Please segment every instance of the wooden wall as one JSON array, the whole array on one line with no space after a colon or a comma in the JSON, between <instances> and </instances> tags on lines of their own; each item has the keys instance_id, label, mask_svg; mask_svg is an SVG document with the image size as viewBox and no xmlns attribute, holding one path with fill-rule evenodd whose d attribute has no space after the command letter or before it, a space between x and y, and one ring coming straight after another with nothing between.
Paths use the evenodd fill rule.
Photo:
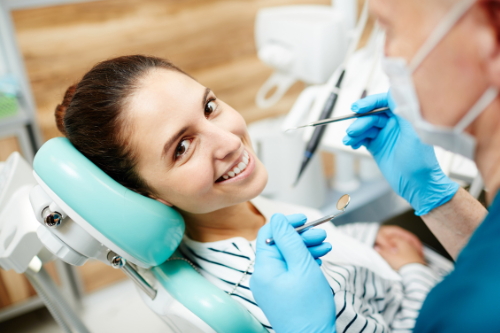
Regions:
<instances>
[{"instance_id":1,"label":"wooden wall","mask_svg":"<svg viewBox=\"0 0 500 333\"><path fill-rule=\"evenodd\" d=\"M37 294L26 277L18 274L13 270L5 271L0 268L0 309L21 303L24 301ZM55 262L51 262L43 266L58 285L60 283L56 271Z\"/></svg>"},{"instance_id":2,"label":"wooden wall","mask_svg":"<svg viewBox=\"0 0 500 333\"><path fill-rule=\"evenodd\" d=\"M40 124L46 139L59 135L54 123L53 110L62 97L66 88L77 81L92 65L101 60L125 54L147 54L168 58L214 91L220 98L240 112L248 122L272 115L287 113L303 86L298 83L279 104L268 110L259 110L254 103L255 93L272 71L257 60L254 42L254 22L256 13L260 8L293 4L331 4L330 0L248 0L244 1L194 0L106 0L52 7L15 11L13 15L20 47L22 51L38 108Z\"/></svg>"}]
</instances>

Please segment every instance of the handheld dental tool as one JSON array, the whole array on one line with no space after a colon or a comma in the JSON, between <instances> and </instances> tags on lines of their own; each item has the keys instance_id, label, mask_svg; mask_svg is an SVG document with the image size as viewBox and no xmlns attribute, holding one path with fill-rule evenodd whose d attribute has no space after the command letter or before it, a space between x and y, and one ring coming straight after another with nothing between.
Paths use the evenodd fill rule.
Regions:
<instances>
[{"instance_id":1,"label":"handheld dental tool","mask_svg":"<svg viewBox=\"0 0 500 333\"><path fill-rule=\"evenodd\" d=\"M300 234L311 228L332 220L337 217L343 214L350 202L350 197L348 194L344 194L338 201L336 207L341 212L334 214L328 215L319 219L307 223L294 229ZM273 238L268 238L265 242L269 245L275 244Z\"/></svg>"},{"instance_id":2,"label":"handheld dental tool","mask_svg":"<svg viewBox=\"0 0 500 333\"><path fill-rule=\"evenodd\" d=\"M326 119L287 129L286 131L288 131L306 127L320 126L340 121L356 118L362 117L375 114L382 113L390 109L387 107L383 107L364 113L354 113L347 115L331 118ZM363 99L368 95L368 90L372 82L374 75L375 70L377 66L380 52L377 52L378 46L380 43L379 37L378 40L375 40L375 55L370 72L369 76L360 98ZM376 37L380 30L378 24L376 24L372 33Z\"/></svg>"},{"instance_id":3,"label":"handheld dental tool","mask_svg":"<svg viewBox=\"0 0 500 333\"><path fill-rule=\"evenodd\" d=\"M389 110L389 107L384 107L382 108L374 109L374 110L364 113L354 113L342 116L330 118L325 119L303 125L296 127L287 129L286 131L288 131L302 128L307 127L312 127L321 126L345 120L367 116L381 113L385 112Z\"/></svg>"},{"instance_id":4,"label":"handheld dental tool","mask_svg":"<svg viewBox=\"0 0 500 333\"><path fill-rule=\"evenodd\" d=\"M375 55L372 64L368 78L360 98L363 99L368 95L368 90L371 85L374 78L375 71L377 67L379 60L379 56L381 52L379 52L380 45L382 45L383 40L382 38L384 35L380 33L380 26L376 22L372 33L373 43L369 42L373 45ZM354 113L347 115L331 118L309 123L304 125L287 129L286 131L288 131L306 127L320 126L340 121L371 115L381 113L390 109L387 107L383 107L364 113L358 114Z\"/></svg>"},{"instance_id":5,"label":"handheld dental tool","mask_svg":"<svg viewBox=\"0 0 500 333\"><path fill-rule=\"evenodd\" d=\"M355 51L358 45L368 18L368 1L365 1L361 16L355 29L354 35L343 62L339 68L340 75L327 100L323 107L320 117L320 121L330 117L335 107L340 91L341 86L345 75L347 64L352 55ZM324 134L326 127L317 127L314 131L307 145L297 178L293 185L294 187L299 183L300 178L318 147Z\"/></svg>"}]
</instances>

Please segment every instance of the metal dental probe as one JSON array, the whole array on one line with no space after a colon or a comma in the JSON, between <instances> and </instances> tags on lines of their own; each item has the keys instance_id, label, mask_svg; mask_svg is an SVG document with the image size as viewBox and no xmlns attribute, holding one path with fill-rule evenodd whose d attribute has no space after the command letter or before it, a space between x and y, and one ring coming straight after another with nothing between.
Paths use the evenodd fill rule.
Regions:
<instances>
[{"instance_id":1,"label":"metal dental probe","mask_svg":"<svg viewBox=\"0 0 500 333\"><path fill-rule=\"evenodd\" d=\"M286 131L288 131L302 128L307 127L311 127L327 125L328 124L345 120L367 116L381 113L385 112L389 110L389 107L382 107L384 108L375 109L371 111L365 113L357 114L359 113L354 113L347 115L331 118L320 120L296 127L287 129Z\"/></svg>"},{"instance_id":2,"label":"metal dental probe","mask_svg":"<svg viewBox=\"0 0 500 333\"><path fill-rule=\"evenodd\" d=\"M310 222L298 227L295 227L295 230L300 234L311 228L332 220L338 216L344 213L346 209L350 202L350 196L347 194L343 194L340 198L337 203L336 208L341 212L334 214L328 215L319 219ZM265 242L269 245L275 244L273 238L268 238Z\"/></svg>"},{"instance_id":3,"label":"metal dental probe","mask_svg":"<svg viewBox=\"0 0 500 333\"><path fill-rule=\"evenodd\" d=\"M329 215L319 219L305 224L299 227L296 227L295 230L300 234L311 228L332 220L346 211L344 209L340 212L335 214ZM275 244L273 238L269 238L267 239L266 240L266 244L271 245Z\"/></svg>"},{"instance_id":4,"label":"metal dental probe","mask_svg":"<svg viewBox=\"0 0 500 333\"><path fill-rule=\"evenodd\" d=\"M332 118L324 119L319 121L313 122L297 127L287 129L286 131L293 130L305 127L314 126L319 126L328 124L349 119L355 118L381 113L390 109L387 107L383 107L364 113L358 114L354 113L347 115ZM374 77L375 70L377 67L379 55L377 44L375 44L375 55L365 87L360 98L364 98L367 96L369 87L370 87ZM377 23L372 34L376 34L379 33L379 27ZM375 43L379 43L379 41L375 41Z\"/></svg>"}]
</instances>

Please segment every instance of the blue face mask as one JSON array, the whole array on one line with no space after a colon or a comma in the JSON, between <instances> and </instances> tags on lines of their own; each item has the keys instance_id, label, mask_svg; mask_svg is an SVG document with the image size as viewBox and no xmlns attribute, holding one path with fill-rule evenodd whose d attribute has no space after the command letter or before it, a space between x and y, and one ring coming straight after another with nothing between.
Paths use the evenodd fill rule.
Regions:
<instances>
[{"instance_id":1,"label":"blue face mask","mask_svg":"<svg viewBox=\"0 0 500 333\"><path fill-rule=\"evenodd\" d=\"M432 145L436 145L452 152L457 153L470 159L474 158L476 145L476 141L474 137L464 131L491 103L498 95L498 87L489 87L485 92L458 123L453 127L448 127L433 125L424 119L421 112L418 98L412 77L413 73L436 46L449 32L457 22L474 4L477 0L463 0L454 5L420 48L409 64L409 66L404 58L386 57L382 60L382 66L390 81L391 87L391 94L396 104L395 112L410 122L423 142Z\"/></svg>"}]
</instances>

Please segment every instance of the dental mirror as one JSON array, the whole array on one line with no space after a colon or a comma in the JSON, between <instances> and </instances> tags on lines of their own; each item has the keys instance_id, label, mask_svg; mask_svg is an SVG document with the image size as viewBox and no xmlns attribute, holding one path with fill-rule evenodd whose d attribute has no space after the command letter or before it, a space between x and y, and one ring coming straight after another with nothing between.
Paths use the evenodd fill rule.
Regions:
<instances>
[{"instance_id":1,"label":"dental mirror","mask_svg":"<svg viewBox=\"0 0 500 333\"><path fill-rule=\"evenodd\" d=\"M350 202L350 197L348 194L344 194L338 201L336 207L337 209L341 211L346 209Z\"/></svg>"},{"instance_id":2,"label":"dental mirror","mask_svg":"<svg viewBox=\"0 0 500 333\"><path fill-rule=\"evenodd\" d=\"M332 220L338 216L344 213L346 209L350 202L350 197L348 194L344 194L337 202L336 207L340 212L335 214L328 215L317 220L310 222L306 223L299 227L294 228L299 234L311 228ZM273 238L268 238L265 242L269 245L275 244Z\"/></svg>"}]
</instances>

